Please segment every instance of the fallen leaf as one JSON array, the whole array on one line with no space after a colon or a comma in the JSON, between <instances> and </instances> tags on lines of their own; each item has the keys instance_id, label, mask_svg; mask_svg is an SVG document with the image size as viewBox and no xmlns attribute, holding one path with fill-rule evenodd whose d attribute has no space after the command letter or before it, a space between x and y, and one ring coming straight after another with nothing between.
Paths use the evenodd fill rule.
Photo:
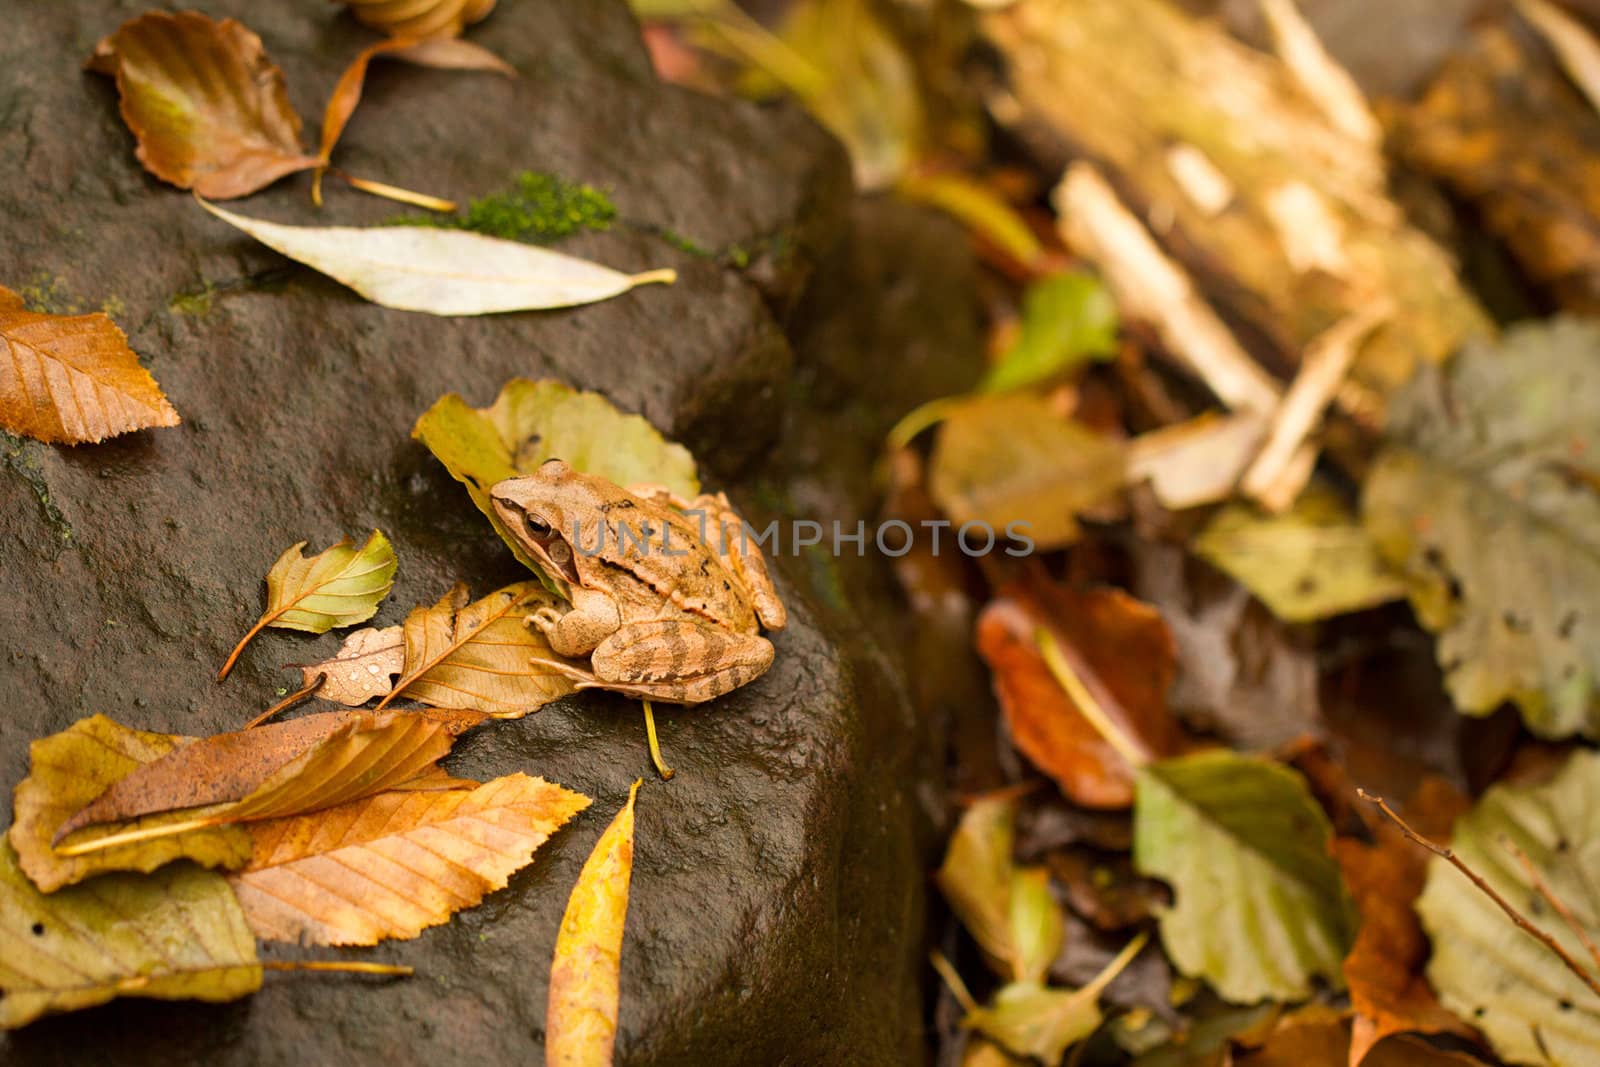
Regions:
<instances>
[{"instance_id":1,"label":"fallen leaf","mask_svg":"<svg viewBox=\"0 0 1600 1067\"><path fill-rule=\"evenodd\" d=\"M405 670L405 649L402 625L382 628L366 628L352 632L344 641L338 653L329 659L301 667L304 685L311 686L321 676L324 680L315 693L320 698L349 706L359 706L376 697L386 696L393 687L393 678Z\"/></svg>"},{"instance_id":2,"label":"fallen leaf","mask_svg":"<svg viewBox=\"0 0 1600 1067\"><path fill-rule=\"evenodd\" d=\"M146 169L164 181L208 197L230 199L249 195L288 174L315 166L319 159L303 154L299 141L300 119L289 103L281 70L267 58L259 37L233 19L217 21L193 11L171 14L154 10L130 21L99 43L90 62L91 69L116 76L123 118L138 140L137 156Z\"/></svg>"},{"instance_id":3,"label":"fallen leaf","mask_svg":"<svg viewBox=\"0 0 1600 1067\"><path fill-rule=\"evenodd\" d=\"M237 644L218 674L219 681L227 676L245 646L267 626L319 634L367 621L376 613L379 602L391 591L398 561L390 542L376 529L358 550L348 537L308 559L303 557L304 541L295 544L281 554L266 576L268 595L266 612Z\"/></svg>"},{"instance_id":4,"label":"fallen leaf","mask_svg":"<svg viewBox=\"0 0 1600 1067\"><path fill-rule=\"evenodd\" d=\"M1347 1067L1361 1061L1353 1055L1351 1027L1343 1012L1314 1004L1282 1018L1258 1049L1242 1054L1236 1061L1240 1067ZM1484 1067L1482 1061L1463 1053L1439 1049L1413 1038L1393 1038L1374 1047L1364 1060L1367 1067Z\"/></svg>"},{"instance_id":5,"label":"fallen leaf","mask_svg":"<svg viewBox=\"0 0 1600 1067\"><path fill-rule=\"evenodd\" d=\"M423 38L460 35L465 26L482 20L493 10L496 0L344 0L352 13L361 22L396 37Z\"/></svg>"},{"instance_id":6,"label":"fallen leaf","mask_svg":"<svg viewBox=\"0 0 1600 1067\"><path fill-rule=\"evenodd\" d=\"M1180 1027L1184 1021L1175 1008L1184 999L1182 991L1174 989L1175 971L1158 945L1147 945L1126 968L1107 984L1101 996L1102 1004L1132 1011L1140 1011L1165 1024ZM1131 932L1106 933L1089 925L1069 911L1061 947L1048 972L1051 984L1076 988L1093 981L1122 951Z\"/></svg>"},{"instance_id":7,"label":"fallen leaf","mask_svg":"<svg viewBox=\"0 0 1600 1067\"><path fill-rule=\"evenodd\" d=\"M1071 801L1088 807L1114 809L1130 806L1134 798L1134 769L1100 733L1052 673L1038 647L1037 635L1042 628L1052 634L1060 653L1114 725L1146 759L1175 753L1177 741L1164 696L1172 680L1175 664L1173 641L1157 611L1112 587L1081 591L1037 579L1009 587L980 614L977 626L978 649L995 674L995 688L1014 744L1029 761L1049 775Z\"/></svg>"},{"instance_id":8,"label":"fallen leaf","mask_svg":"<svg viewBox=\"0 0 1600 1067\"><path fill-rule=\"evenodd\" d=\"M224 827L191 830L180 834L73 857L59 856L51 846L59 828L116 782L176 750L194 743L196 739L130 729L100 715L79 720L66 730L30 743L30 775L17 785L14 795L14 822L7 833L24 872L43 891L48 893L104 871L121 870L148 872L176 859L189 859L206 866L238 867L247 861L250 853L249 839L240 828ZM115 827L119 831L187 820L187 814L152 815Z\"/></svg>"},{"instance_id":9,"label":"fallen leaf","mask_svg":"<svg viewBox=\"0 0 1600 1067\"><path fill-rule=\"evenodd\" d=\"M499 717L517 718L575 690L570 678L534 660L559 661L542 632L524 621L537 607L555 604L555 598L534 581L513 584L469 604L465 585L457 586L433 606L414 609L404 624L405 673L377 706L381 708L401 694L435 707L471 710Z\"/></svg>"},{"instance_id":10,"label":"fallen leaf","mask_svg":"<svg viewBox=\"0 0 1600 1067\"><path fill-rule=\"evenodd\" d=\"M1195 553L1239 581L1266 604L1278 618L1290 623L1313 621L1368 608L1405 596L1405 582L1379 554L1371 535L1347 511L1334 493L1314 486L1301 494L1289 512L1274 517L1242 504L1229 505L1216 515L1192 544Z\"/></svg>"},{"instance_id":11,"label":"fallen leaf","mask_svg":"<svg viewBox=\"0 0 1600 1067\"><path fill-rule=\"evenodd\" d=\"M1042 982L1059 950L1064 936L1065 922L1062 908L1053 895L1049 869L1042 867L1016 867L1011 870L1008 920L1014 949L1012 981L1027 983Z\"/></svg>"},{"instance_id":12,"label":"fallen leaf","mask_svg":"<svg viewBox=\"0 0 1600 1067\"><path fill-rule=\"evenodd\" d=\"M68 843L66 837L84 828L177 810L189 811L193 825L207 826L285 816L318 810L387 789L426 771L448 752L461 724L412 712L343 711L323 713L195 741L125 775L57 829L54 840L59 850L97 844L109 834Z\"/></svg>"},{"instance_id":13,"label":"fallen leaf","mask_svg":"<svg viewBox=\"0 0 1600 1067\"><path fill-rule=\"evenodd\" d=\"M7 946L0 954L0 1028L15 1029L46 1014L90 1007L121 996L228 1001L256 992L263 979L252 934L228 884L220 875L181 863L147 875L111 874L46 895L27 880L10 845L0 842L0 942Z\"/></svg>"},{"instance_id":14,"label":"fallen leaf","mask_svg":"<svg viewBox=\"0 0 1600 1067\"><path fill-rule=\"evenodd\" d=\"M1298 774L1271 761L1224 751L1209 751L1147 765L1139 774L1136 800L1134 858L1140 873L1165 880L1173 888L1174 905L1158 910L1163 945L1180 972L1207 980L1223 998L1236 1003L1304 999L1312 993L1314 977L1337 986L1355 928L1353 909L1329 850L1330 824Z\"/></svg>"},{"instance_id":15,"label":"fallen leaf","mask_svg":"<svg viewBox=\"0 0 1600 1067\"><path fill-rule=\"evenodd\" d=\"M986 246L998 252L1009 270L1025 277L1037 274L1051 258L1042 243L1016 209L987 184L966 175L953 173L909 174L895 185L895 196L940 209L960 222ZM1113 333L1115 329L1115 306L1111 310ZM1079 274L1064 277L1085 277ZM1086 324L1093 319L1081 319Z\"/></svg>"},{"instance_id":16,"label":"fallen leaf","mask_svg":"<svg viewBox=\"0 0 1600 1067\"><path fill-rule=\"evenodd\" d=\"M1153 880L1138 875L1129 856L1122 853L1109 853L1084 847L1069 847L1051 851L1046 858L1051 874L1071 909L1101 931L1120 931L1142 925L1153 916L1154 909L1168 900L1165 887Z\"/></svg>"},{"instance_id":17,"label":"fallen leaf","mask_svg":"<svg viewBox=\"0 0 1600 1067\"><path fill-rule=\"evenodd\" d=\"M1585 320L1561 319L1509 329L1498 349L1484 342L1470 343L1442 372L1429 368L1391 400L1390 441L1366 480L1363 503L1364 520L1383 554L1406 573L1419 619L1437 634L1437 655L1456 706L1467 714L1487 715L1505 700L1516 701L1530 730L1541 737L1600 736L1600 702L1594 698L1600 658L1600 497L1585 476L1600 448L1600 328Z\"/></svg>"},{"instance_id":18,"label":"fallen leaf","mask_svg":"<svg viewBox=\"0 0 1600 1067\"><path fill-rule=\"evenodd\" d=\"M634 805L640 781L634 781L626 803L604 831L584 865L570 895L560 926L552 964L545 1029L545 1062L553 1067L584 1067L611 1063L620 995L620 964L634 850Z\"/></svg>"},{"instance_id":19,"label":"fallen leaf","mask_svg":"<svg viewBox=\"0 0 1600 1067\"><path fill-rule=\"evenodd\" d=\"M412 432L468 491L473 501L519 560L538 574L539 567L502 525L489 498L492 486L505 479L532 473L549 458L562 458L578 471L603 477L622 486L641 483L660 485L689 500L700 492L694 459L687 449L666 439L642 416L621 412L600 393L578 391L552 380L517 379L507 382L491 406L475 410L456 394L447 394L418 418Z\"/></svg>"},{"instance_id":20,"label":"fallen leaf","mask_svg":"<svg viewBox=\"0 0 1600 1067\"><path fill-rule=\"evenodd\" d=\"M449 316L570 307L608 299L644 283L673 283L677 275L669 268L631 275L559 252L470 232L411 226L367 227L308 227L284 225L237 215L202 200L205 210L288 257L334 278L374 303L393 308Z\"/></svg>"},{"instance_id":21,"label":"fallen leaf","mask_svg":"<svg viewBox=\"0 0 1600 1067\"><path fill-rule=\"evenodd\" d=\"M1600 998L1543 944L1516 927L1500 908L1442 857L1429 860L1427 880L1416 907L1433 946L1427 974L1444 1005L1482 1030L1499 1056L1513 1063L1579 1067L1600 1061ZM1450 845L1457 857L1594 974L1591 951L1543 898L1507 846L1507 841L1526 855L1553 896L1573 912L1590 942L1600 942L1600 913L1596 912L1594 874L1600 863L1600 754L1578 749L1554 778L1538 786L1494 786L1455 825Z\"/></svg>"},{"instance_id":22,"label":"fallen leaf","mask_svg":"<svg viewBox=\"0 0 1600 1067\"><path fill-rule=\"evenodd\" d=\"M88 443L141 429L179 425L180 419L152 376L142 367L121 330L104 313L64 316L28 311L19 295L0 285L0 356L0 416L0 429L52 443Z\"/></svg>"},{"instance_id":23,"label":"fallen leaf","mask_svg":"<svg viewBox=\"0 0 1600 1067\"><path fill-rule=\"evenodd\" d=\"M1016 957L1011 924L1012 851L1015 834L1016 801L1013 796L1001 794L977 798L962 814L950 838L943 863L936 874L936 883L958 918L988 956L1009 969Z\"/></svg>"},{"instance_id":24,"label":"fallen leaf","mask_svg":"<svg viewBox=\"0 0 1600 1067\"><path fill-rule=\"evenodd\" d=\"M254 823L248 828L254 847L249 864L229 878L251 928L260 938L323 945L370 945L387 938L409 938L480 902L487 893L505 887L511 874L530 863L534 852L571 817L589 805L589 798L518 772L466 790L385 792L312 814Z\"/></svg>"},{"instance_id":25,"label":"fallen leaf","mask_svg":"<svg viewBox=\"0 0 1600 1067\"><path fill-rule=\"evenodd\" d=\"M957 529L972 522L980 532L969 539L981 550L984 531L996 538L1028 538L1040 549L1060 547L1078 539L1079 528L1075 515L1109 502L1127 481L1122 445L1058 415L1047 400L1025 392L978 397L954 405L945 416L930 462L929 492Z\"/></svg>"},{"instance_id":26,"label":"fallen leaf","mask_svg":"<svg viewBox=\"0 0 1600 1067\"><path fill-rule=\"evenodd\" d=\"M1065 272L1036 281L1024 293L1020 334L984 377L981 388L993 392L1022 388L1060 375L1087 361L1103 360L1115 355L1119 322L1116 306L1104 284L1095 276L1080 272Z\"/></svg>"},{"instance_id":27,"label":"fallen leaf","mask_svg":"<svg viewBox=\"0 0 1600 1067\"><path fill-rule=\"evenodd\" d=\"M1235 1061L1230 1045L1234 1042L1258 1046L1261 1038L1274 1027L1283 1010L1281 1005L1264 1003L1244 1008L1208 1005L1212 1009L1194 1018L1170 1040L1152 1049L1141 1049L1134 1067L1234 1067Z\"/></svg>"},{"instance_id":28,"label":"fallen leaf","mask_svg":"<svg viewBox=\"0 0 1600 1067\"><path fill-rule=\"evenodd\" d=\"M1443 1008L1421 972L1428 954L1427 942L1413 906L1424 885L1428 853L1409 840L1391 823L1384 821L1370 827L1374 840L1370 845L1354 838L1339 837L1331 845L1356 904L1361 923L1343 969L1355 1014L1347 1067L1358 1067L1377 1043L1390 1035L1407 1032L1452 1033L1471 1038L1472 1030ZM1416 796L1404 806L1404 816L1419 832L1436 840L1448 837L1450 825L1465 807L1465 798L1440 778L1427 778L1420 784Z\"/></svg>"}]
</instances>

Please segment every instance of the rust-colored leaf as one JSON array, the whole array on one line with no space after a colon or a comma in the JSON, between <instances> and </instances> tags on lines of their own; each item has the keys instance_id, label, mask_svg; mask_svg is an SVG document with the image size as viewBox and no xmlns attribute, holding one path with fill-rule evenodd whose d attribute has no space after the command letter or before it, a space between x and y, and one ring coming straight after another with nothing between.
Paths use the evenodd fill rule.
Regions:
<instances>
[{"instance_id":1,"label":"rust-colored leaf","mask_svg":"<svg viewBox=\"0 0 1600 1067\"><path fill-rule=\"evenodd\" d=\"M57 830L54 842L67 855L103 849L111 835L93 834L65 844L68 834L103 823L122 822L154 813L188 811L191 819L178 825L199 827L280 817L323 809L388 789L427 771L449 751L454 738L469 722L403 711L382 712L348 711L318 714L250 730L214 736L183 747L119 780ZM150 839L173 831L170 826L115 835L124 840Z\"/></svg>"},{"instance_id":2,"label":"rust-colored leaf","mask_svg":"<svg viewBox=\"0 0 1600 1067\"><path fill-rule=\"evenodd\" d=\"M496 0L346 0L348 8L359 21L396 37L419 38L459 35L466 26L481 20L493 11Z\"/></svg>"},{"instance_id":3,"label":"rust-colored leaf","mask_svg":"<svg viewBox=\"0 0 1600 1067\"><path fill-rule=\"evenodd\" d=\"M625 804L598 840L570 895L559 932L552 965L546 1021L546 1063L552 1067L591 1067L612 1062L619 998L620 962L633 858L635 798L640 784L636 779Z\"/></svg>"},{"instance_id":4,"label":"rust-colored leaf","mask_svg":"<svg viewBox=\"0 0 1600 1067\"><path fill-rule=\"evenodd\" d=\"M246 196L290 173L315 166L319 160L302 152L299 139L301 121L289 103L281 70L267 58L259 37L234 19L215 20L193 11L170 13L155 11L132 20L100 42L89 62L91 69L116 76L124 120L138 140L137 156L146 169L166 182L216 200Z\"/></svg>"},{"instance_id":5,"label":"rust-colored leaf","mask_svg":"<svg viewBox=\"0 0 1600 1067\"><path fill-rule=\"evenodd\" d=\"M52 443L90 443L135 430L178 425L179 416L127 343L125 334L103 313L67 316L28 311L20 295L0 285L0 429Z\"/></svg>"},{"instance_id":6,"label":"rust-colored leaf","mask_svg":"<svg viewBox=\"0 0 1600 1067\"><path fill-rule=\"evenodd\" d=\"M1127 808L1133 801L1133 768L1089 722L1052 674L1036 647L1039 630L1049 631L1074 672L1126 739L1149 759L1173 754L1179 749L1177 731L1168 714L1165 695L1175 671L1175 653L1169 632L1155 609L1115 589L1076 590L1032 579L1009 587L981 613L977 628L977 647L994 672L996 691L1017 749L1058 783L1064 794L1078 804L1098 808Z\"/></svg>"},{"instance_id":7,"label":"rust-colored leaf","mask_svg":"<svg viewBox=\"0 0 1600 1067\"><path fill-rule=\"evenodd\" d=\"M1359 1062L1349 1023L1343 1012L1321 1005L1310 1005L1280 1019L1257 1050L1238 1056L1234 1061L1245 1067L1341 1067ZM1395 1037L1375 1046L1365 1058L1366 1067L1483 1067L1482 1061L1464 1053L1437 1049L1416 1038Z\"/></svg>"},{"instance_id":8,"label":"rust-colored leaf","mask_svg":"<svg viewBox=\"0 0 1600 1067\"><path fill-rule=\"evenodd\" d=\"M306 687L312 685L320 675L324 679L316 694L320 698L353 707L361 705L373 698L387 695L392 689L394 676L404 672L405 654L402 626L363 628L347 636L338 653L329 659L301 667Z\"/></svg>"},{"instance_id":9,"label":"rust-colored leaf","mask_svg":"<svg viewBox=\"0 0 1600 1067\"><path fill-rule=\"evenodd\" d=\"M1370 845L1353 838L1338 837L1331 846L1360 912L1361 921L1357 936L1343 966L1355 1015L1350 1044L1349 1067L1357 1067L1378 1042L1390 1035L1407 1032L1444 1033L1472 1036L1474 1032L1443 1007L1423 974L1429 946L1413 906L1424 885L1429 854L1406 838L1393 824L1382 819L1370 827L1375 841ZM1443 779L1426 777L1406 809L1406 818L1423 834L1435 839L1448 839L1451 822L1468 807L1466 799Z\"/></svg>"},{"instance_id":10,"label":"rust-colored leaf","mask_svg":"<svg viewBox=\"0 0 1600 1067\"><path fill-rule=\"evenodd\" d=\"M588 798L538 778L516 772L468 790L388 791L313 814L255 823L249 828L254 847L249 865L230 878L251 927L260 938L330 945L370 945L387 938L409 938L480 902L488 892L505 887L511 874L529 863L544 840L590 803Z\"/></svg>"}]
</instances>

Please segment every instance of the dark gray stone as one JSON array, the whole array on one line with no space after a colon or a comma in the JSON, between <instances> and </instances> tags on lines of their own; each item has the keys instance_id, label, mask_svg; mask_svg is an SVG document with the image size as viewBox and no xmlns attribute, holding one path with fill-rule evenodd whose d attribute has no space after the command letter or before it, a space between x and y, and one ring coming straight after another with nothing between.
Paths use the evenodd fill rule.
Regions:
<instances>
[{"instance_id":1,"label":"dark gray stone","mask_svg":"<svg viewBox=\"0 0 1600 1067\"><path fill-rule=\"evenodd\" d=\"M863 465L898 410L947 388L940 353L976 351L966 246L954 229L924 225L850 241L848 168L837 146L798 112L715 100L657 84L622 0L514 0L470 34L518 68L518 81L378 63L336 160L354 174L463 199L504 187L520 169L545 170L609 190L627 224L563 246L624 269L677 266L682 280L574 311L449 320L383 309L251 242L139 168L109 80L79 70L94 43L143 6L102 0L12 0L0 41L0 281L65 310L109 306L186 421L180 426L71 450L0 438L0 790L26 775L28 742L97 711L144 729L200 734L237 728L299 676L279 666L330 654L340 637L266 633L222 686L211 675L261 607L261 575L286 545L384 529L401 555L399 582L375 622L390 625L461 579L481 594L520 573L456 484L408 434L415 416L446 391L485 405L511 376L552 377L603 392L694 449L710 484L730 489L742 505L864 513L870 482L840 474ZM712 707L657 713L676 779L662 784L650 773L637 705L605 694L567 699L519 722L494 724L463 739L448 766L462 776L538 773L596 798L503 892L417 939L337 955L409 963L420 973L409 982L271 975L259 995L227 1006L129 1000L0 1036L5 1064L521 1064L539 1061L550 954L568 890L599 833L640 775L636 863L623 963L619 1063L897 1063L920 1059L920 964L934 731L911 711L894 641L893 603L879 563L851 563L845 597L824 559L778 561L791 621L770 674ZM311 127L338 72L370 35L322 0L277 4L207 0L196 7L247 21L286 72L293 101ZM303 174L234 206L248 214L289 222L377 223L396 207L329 184L327 208L313 210ZM889 297L876 335L829 332L829 301L870 305ZM783 457L791 445L850 434L820 476ZM846 418L839 400L875 373L896 383ZM658 235L666 230L727 256L687 255ZM808 341L800 368L775 312ZM274 959L335 954L270 946ZM807 287L837 271L860 284Z\"/></svg>"}]
</instances>

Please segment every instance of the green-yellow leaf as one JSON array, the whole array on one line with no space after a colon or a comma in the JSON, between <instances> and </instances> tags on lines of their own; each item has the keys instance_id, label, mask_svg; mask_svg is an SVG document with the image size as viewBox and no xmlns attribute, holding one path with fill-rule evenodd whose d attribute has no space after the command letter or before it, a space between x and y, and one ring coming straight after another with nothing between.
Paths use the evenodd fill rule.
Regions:
<instances>
[{"instance_id":1,"label":"green-yellow leaf","mask_svg":"<svg viewBox=\"0 0 1600 1067\"><path fill-rule=\"evenodd\" d=\"M1354 935L1355 916L1338 867L1329 852L1330 824L1298 773L1268 760L1218 750L1147 764L1138 774L1134 820L1134 860L1141 874L1162 878L1173 888L1174 903L1158 912L1162 940L1170 958L1185 975L1204 978L1226 999L1237 1003L1303 999L1312 993L1314 977L1340 988L1342 964Z\"/></svg>"},{"instance_id":2,"label":"green-yellow leaf","mask_svg":"<svg viewBox=\"0 0 1600 1067\"><path fill-rule=\"evenodd\" d=\"M1390 402L1391 442L1368 475L1363 502L1364 520L1383 554L1406 573L1420 620L1439 635L1435 648L1456 707L1468 714L1487 715L1509 698L1517 703L1530 730L1544 737L1600 736L1600 609L1600 329L1590 321L1560 319L1508 330L1498 349L1485 342L1472 342L1442 371L1428 367Z\"/></svg>"},{"instance_id":3,"label":"green-yellow leaf","mask_svg":"<svg viewBox=\"0 0 1600 1067\"><path fill-rule=\"evenodd\" d=\"M250 840L238 827L206 828L76 856L60 856L51 845L59 828L116 782L178 749L193 743L193 738L137 731L99 715L77 721L65 731L33 741L30 748L31 771L14 791L14 822L7 834L25 873L43 891L50 892L105 871L124 870L148 872L175 859L189 859L207 866L238 867L250 857ZM113 833L188 820L187 813L149 815L113 825Z\"/></svg>"},{"instance_id":4,"label":"green-yellow leaf","mask_svg":"<svg viewBox=\"0 0 1600 1067\"><path fill-rule=\"evenodd\" d=\"M266 611L233 650L218 676L225 679L245 646L258 633L269 626L319 634L368 621L392 588L398 560L392 547L382 533L375 530L358 550L348 538L308 559L302 556L306 541L290 547L277 560L267 575L268 602Z\"/></svg>"},{"instance_id":5,"label":"green-yellow leaf","mask_svg":"<svg viewBox=\"0 0 1600 1067\"><path fill-rule=\"evenodd\" d=\"M635 800L641 781L635 780L627 801L597 841L570 895L558 934L552 965L545 1029L546 1064L552 1067L592 1067L611 1064L620 994L620 963L633 859Z\"/></svg>"},{"instance_id":6,"label":"green-yellow leaf","mask_svg":"<svg viewBox=\"0 0 1600 1067\"><path fill-rule=\"evenodd\" d=\"M85 1008L122 996L227 1001L247 995L260 988L262 971L255 954L255 941L230 888L220 875L186 864L173 865L149 875L111 874L45 896L26 878L9 843L0 843L0 1028L17 1028L45 1014Z\"/></svg>"},{"instance_id":7,"label":"green-yellow leaf","mask_svg":"<svg viewBox=\"0 0 1600 1067\"><path fill-rule=\"evenodd\" d=\"M1543 944L1521 930L1489 899L1443 858L1434 858L1417 909L1434 947L1427 974L1444 1005L1483 1031L1501 1057L1512 1063L1580 1067L1600 1063L1600 999ZM1474 809L1456 822L1451 846L1457 855L1524 915L1557 940L1573 959L1595 971L1588 948L1540 895L1506 842L1526 855L1551 893L1571 910L1592 942L1600 944L1600 901L1595 884L1600 871L1600 754L1580 749L1547 783L1529 786L1496 786L1487 791Z\"/></svg>"},{"instance_id":8,"label":"green-yellow leaf","mask_svg":"<svg viewBox=\"0 0 1600 1067\"><path fill-rule=\"evenodd\" d=\"M1018 867L1013 870L1010 885L1009 921L1014 949L1013 980L1019 982L1043 982L1062 945L1065 928L1065 917L1050 888L1050 873L1045 867Z\"/></svg>"},{"instance_id":9,"label":"green-yellow leaf","mask_svg":"<svg viewBox=\"0 0 1600 1067\"><path fill-rule=\"evenodd\" d=\"M538 573L538 565L521 550L496 517L489 496L491 487L502 480L534 472L546 459L561 458L577 470L606 478L622 486L639 483L659 484L688 499L700 493L694 458L683 446L667 441L644 417L621 412L602 394L577 391L556 381L515 379L506 384L491 407L474 409L455 393L444 396L419 418L412 432L467 490L476 504L520 561Z\"/></svg>"},{"instance_id":10,"label":"green-yellow leaf","mask_svg":"<svg viewBox=\"0 0 1600 1067\"><path fill-rule=\"evenodd\" d=\"M1218 513L1193 543L1195 553L1245 585L1279 618L1289 623L1313 621L1371 607L1405 596L1404 579L1382 559L1369 533L1350 516L1334 494L1314 485L1299 497L1290 511L1278 516L1264 514L1245 504L1231 504Z\"/></svg>"},{"instance_id":11,"label":"green-yellow leaf","mask_svg":"<svg viewBox=\"0 0 1600 1067\"><path fill-rule=\"evenodd\" d=\"M948 845L944 860L936 875L937 884L953 910L984 951L995 961L1009 963L1015 956L1011 927L1010 903L1016 799L1004 795L979 798L962 815Z\"/></svg>"},{"instance_id":12,"label":"green-yellow leaf","mask_svg":"<svg viewBox=\"0 0 1600 1067\"><path fill-rule=\"evenodd\" d=\"M288 257L328 275L377 304L393 308L450 316L569 307L608 299L644 283L673 283L676 273L666 268L632 275L556 251L466 231L408 226L374 227L306 227L277 224L234 214L202 200L201 205L209 212Z\"/></svg>"},{"instance_id":13,"label":"green-yellow leaf","mask_svg":"<svg viewBox=\"0 0 1600 1067\"><path fill-rule=\"evenodd\" d=\"M982 382L983 390L995 392L1024 387L1054 377L1086 361L1110 359L1116 352L1118 317L1115 303L1103 282L1095 276L1080 272L1064 272L1033 283L1025 293L1020 333Z\"/></svg>"}]
</instances>

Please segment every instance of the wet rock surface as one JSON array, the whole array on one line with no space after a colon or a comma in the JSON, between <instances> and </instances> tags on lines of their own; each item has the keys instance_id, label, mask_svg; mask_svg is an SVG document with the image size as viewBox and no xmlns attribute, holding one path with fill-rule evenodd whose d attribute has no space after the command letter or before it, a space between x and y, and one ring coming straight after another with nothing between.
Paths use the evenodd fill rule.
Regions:
<instances>
[{"instance_id":1,"label":"wet rock surface","mask_svg":"<svg viewBox=\"0 0 1600 1067\"><path fill-rule=\"evenodd\" d=\"M798 113L708 99L657 84L622 0L508 2L471 34L519 69L519 80L378 64L337 159L351 173L466 199L505 187L520 170L544 170L607 190L624 222L561 246L626 270L676 266L681 280L577 311L450 320L381 309L239 235L139 169L109 81L79 70L92 45L142 5L56 0L8 10L0 58L0 281L59 311L109 309L185 419L183 426L70 450L0 437L0 791L26 775L28 742L99 711L138 728L197 734L237 728L299 677L281 666L329 655L341 638L267 632L220 687L212 673L261 606L261 576L284 546L384 529L401 555L400 579L374 624L391 625L459 579L484 593L520 573L461 490L408 434L415 417L445 391L485 405L511 376L552 377L604 393L694 449L706 480L757 513L827 506L865 516L867 443L801 462L783 456L826 435L866 442L907 405L947 389L936 356L971 340L969 263L957 231L913 219L867 241L852 234L848 168L837 146ZM791 620L769 674L709 708L657 712L675 780L651 777L636 705L591 694L468 735L449 764L461 776L538 773L596 798L503 892L417 939L339 955L415 965L409 982L273 974L257 996L231 1005L126 1001L0 1036L5 1064L531 1063L539 1059L550 954L567 892L596 837L640 775L636 864L623 963L619 1063L900 1063L920 1058L918 967L927 848L928 723L912 711L893 642L893 603L880 564L851 562L844 584L826 560L787 554L777 565ZM371 35L319 0L269 5L206 0L195 7L244 20L261 35L309 126L342 67ZM332 186L319 214L300 175L235 206L244 213L286 222L375 223L396 215L395 206ZM830 301L872 303L875 283L892 299L875 332L827 328ZM871 360L896 382L871 419L847 410ZM275 945L278 959L332 954ZM811 285L839 270L861 284Z\"/></svg>"}]
</instances>

